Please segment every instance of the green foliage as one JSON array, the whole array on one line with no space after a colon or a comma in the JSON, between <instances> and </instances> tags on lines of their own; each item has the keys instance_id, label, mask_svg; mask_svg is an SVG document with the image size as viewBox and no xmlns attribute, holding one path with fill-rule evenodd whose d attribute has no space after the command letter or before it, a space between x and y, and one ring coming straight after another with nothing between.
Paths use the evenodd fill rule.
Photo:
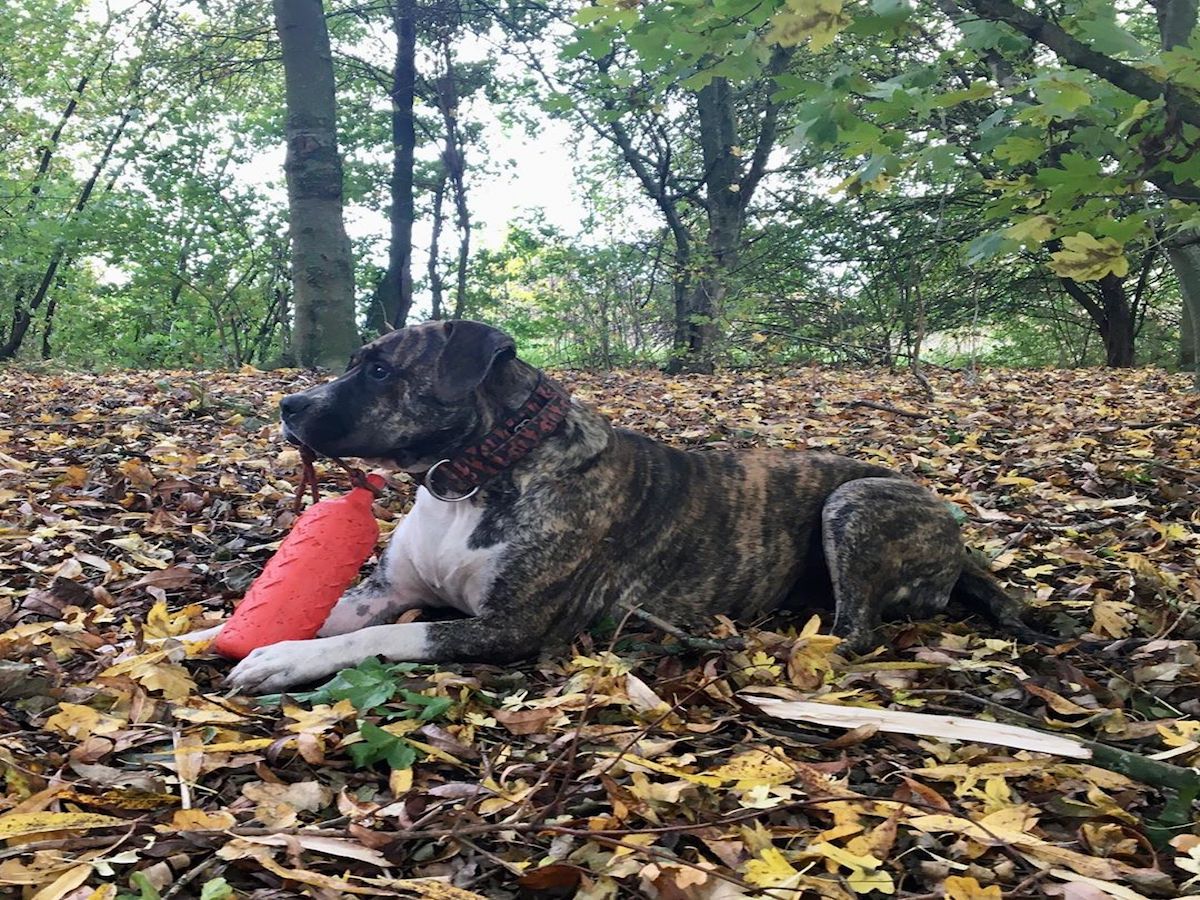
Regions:
<instances>
[{"instance_id":1,"label":"green foliage","mask_svg":"<svg viewBox=\"0 0 1200 900\"><path fill-rule=\"evenodd\" d=\"M1098 332L1115 337L1108 310L1124 311L1143 360L1174 360L1181 300L1163 244L1200 227L1200 131L1178 104L1200 100L1200 49L1185 40L1166 51L1153 7L1080 0L1020 8L1045 17L1096 53L1172 88L1156 97L1135 96L1098 74L1072 66L968 0L956 6L927 0L712 0L705 4L598 0L562 10L438 1L419 12L417 220L432 220L436 186L447 184L446 120L436 105L440 81L453 74L459 102L452 112L466 169L465 215L444 195L442 240L432 267L416 273L419 306L439 282L446 311L454 310L460 242L470 242L463 312L509 328L535 363L606 367L667 362L680 323L700 320L680 307L680 285L718 285L722 297L712 316L720 359L737 364L818 359L897 363L920 351L957 363L969 329L973 359L1026 364L1091 364L1109 359ZM22 49L0 68L0 340L26 359L42 353L79 366L234 366L287 363L291 315L286 213L279 151L285 114L267 1L131 6L106 13L83 1L17 0L0 23L0 42ZM382 222L389 210L391 22L387 10L330 2L348 198L356 221ZM468 204L503 166L484 142L486 117L535 134L547 115L579 126L578 186L590 212L577 231L551 229L532 213L513 223L501 247L481 247ZM778 106L778 131L761 188L738 225L736 263L725 268L713 244L714 174L697 126L698 96L718 79L730 89L734 128L721 149L745 172L767 107ZM360 308L367 312L386 256L387 227L377 227L356 238ZM656 195L632 163L661 181Z\"/></svg>"},{"instance_id":2,"label":"green foliage","mask_svg":"<svg viewBox=\"0 0 1200 900\"><path fill-rule=\"evenodd\" d=\"M374 657L365 660L356 667L344 669L317 690L302 696L305 702L330 704L344 699L349 701L360 712L367 713L385 705L394 697L398 689L397 680L399 676L411 672L416 665L408 663L384 664Z\"/></svg>"},{"instance_id":3,"label":"green foliage","mask_svg":"<svg viewBox=\"0 0 1200 900\"><path fill-rule=\"evenodd\" d=\"M396 736L369 722L363 721L358 724L362 741L349 747L353 761L360 767L366 767L385 760L392 769L401 770L411 768L417 757L416 749L408 742L401 737Z\"/></svg>"},{"instance_id":4,"label":"green foliage","mask_svg":"<svg viewBox=\"0 0 1200 900\"><path fill-rule=\"evenodd\" d=\"M210 879L203 884L200 894L200 900L232 900L236 895L231 885L222 877Z\"/></svg>"}]
</instances>

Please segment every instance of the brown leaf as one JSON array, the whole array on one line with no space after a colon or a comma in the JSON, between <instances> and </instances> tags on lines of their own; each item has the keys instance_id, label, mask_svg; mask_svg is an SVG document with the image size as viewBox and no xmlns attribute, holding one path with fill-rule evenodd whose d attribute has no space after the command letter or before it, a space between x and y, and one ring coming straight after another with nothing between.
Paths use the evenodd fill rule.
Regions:
<instances>
[{"instance_id":1,"label":"brown leaf","mask_svg":"<svg viewBox=\"0 0 1200 900\"><path fill-rule=\"evenodd\" d=\"M546 891L553 890L572 890L579 885L583 870L576 866L554 863L528 870L518 879L518 884L523 888L530 890Z\"/></svg>"},{"instance_id":2,"label":"brown leaf","mask_svg":"<svg viewBox=\"0 0 1200 900\"><path fill-rule=\"evenodd\" d=\"M555 708L545 708L514 711L499 709L492 711L492 716L511 733L515 735L527 735L543 732L548 722L562 715L561 711Z\"/></svg>"}]
</instances>

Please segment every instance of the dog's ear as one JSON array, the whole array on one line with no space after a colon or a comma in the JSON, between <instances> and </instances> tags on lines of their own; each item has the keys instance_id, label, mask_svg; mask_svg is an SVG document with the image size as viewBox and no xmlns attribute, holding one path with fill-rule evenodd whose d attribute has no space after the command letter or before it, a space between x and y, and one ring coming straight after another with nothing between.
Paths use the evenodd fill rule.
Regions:
<instances>
[{"instance_id":1,"label":"dog's ear","mask_svg":"<svg viewBox=\"0 0 1200 900\"><path fill-rule=\"evenodd\" d=\"M463 399L480 385L499 361L515 356L515 344L509 336L499 330L485 324L468 320L452 320L445 323L446 342L438 361L433 394L444 403Z\"/></svg>"}]
</instances>

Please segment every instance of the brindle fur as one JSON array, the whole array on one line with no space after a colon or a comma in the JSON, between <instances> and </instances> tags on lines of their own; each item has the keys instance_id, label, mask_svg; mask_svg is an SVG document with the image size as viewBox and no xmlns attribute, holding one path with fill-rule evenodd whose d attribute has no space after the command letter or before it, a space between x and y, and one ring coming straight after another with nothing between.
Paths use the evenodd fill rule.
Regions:
<instances>
[{"instance_id":1,"label":"brindle fur","mask_svg":"<svg viewBox=\"0 0 1200 900\"><path fill-rule=\"evenodd\" d=\"M472 617L428 624L424 658L507 662L569 640L595 618L632 602L687 629L704 631L718 612L753 619L778 608L812 607L833 596L833 628L854 651L867 648L882 617L928 617L944 609L952 594L1020 634L1017 606L966 552L950 509L930 493L886 468L830 454L780 451L682 451L618 427L581 403L573 403L563 425L525 458L486 485L470 500L482 513L466 545L471 551L502 547L490 587ZM285 428L290 435L329 455L386 459L416 473L480 439L505 412L520 405L535 385L539 372L514 356L511 339L480 323L430 323L393 332L363 347L341 378L283 400ZM400 597L388 582L386 555L374 574L344 596L321 633L330 636L393 620L402 609L437 599ZM279 687L289 682L285 652L258 651L234 671L234 682L248 688ZM317 657L328 637L308 644ZM364 639L355 649L380 651Z\"/></svg>"}]
</instances>

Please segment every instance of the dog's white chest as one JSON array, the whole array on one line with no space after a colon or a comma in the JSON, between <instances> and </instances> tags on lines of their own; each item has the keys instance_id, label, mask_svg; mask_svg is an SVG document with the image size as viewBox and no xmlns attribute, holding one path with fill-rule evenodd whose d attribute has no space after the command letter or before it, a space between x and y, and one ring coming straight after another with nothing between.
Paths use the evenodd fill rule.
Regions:
<instances>
[{"instance_id":1,"label":"dog's white chest","mask_svg":"<svg viewBox=\"0 0 1200 900\"><path fill-rule=\"evenodd\" d=\"M423 487L418 489L416 504L394 532L388 555L405 556L425 587L441 601L468 614L477 615L496 575L504 544L472 549L467 543L482 519L482 509L468 502L448 503L435 499Z\"/></svg>"}]
</instances>

